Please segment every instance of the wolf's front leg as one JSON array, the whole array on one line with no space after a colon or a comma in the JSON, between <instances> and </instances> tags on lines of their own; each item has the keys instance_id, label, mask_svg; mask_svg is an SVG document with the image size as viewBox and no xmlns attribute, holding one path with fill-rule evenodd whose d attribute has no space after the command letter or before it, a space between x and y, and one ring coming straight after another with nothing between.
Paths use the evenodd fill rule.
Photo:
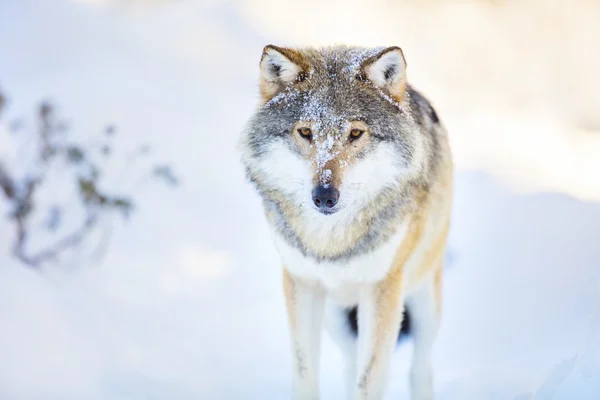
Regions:
<instances>
[{"instance_id":1,"label":"wolf's front leg","mask_svg":"<svg viewBox=\"0 0 600 400\"><path fill-rule=\"evenodd\" d=\"M443 266L440 262L433 276L426 280L420 288L407 299L411 316L411 332L413 336L414 350L410 376L411 394L411 400L434 400L433 371L431 362L433 346L440 325L441 303L441 290L442 270Z\"/></svg>"},{"instance_id":2,"label":"wolf's front leg","mask_svg":"<svg viewBox=\"0 0 600 400\"><path fill-rule=\"evenodd\" d=\"M357 380L354 396L354 400L380 400L384 398L386 390L391 359L400 329L402 317L402 276L400 270L393 272L383 281L367 286L362 290L360 299L358 320L359 324Z\"/></svg>"},{"instance_id":3,"label":"wolf's front leg","mask_svg":"<svg viewBox=\"0 0 600 400\"><path fill-rule=\"evenodd\" d=\"M323 289L317 283L307 282L293 276L284 267L283 282L289 326L291 335L292 365L293 372L292 385L292 400L319 400L319 367L321 335L325 297Z\"/></svg>"}]
</instances>

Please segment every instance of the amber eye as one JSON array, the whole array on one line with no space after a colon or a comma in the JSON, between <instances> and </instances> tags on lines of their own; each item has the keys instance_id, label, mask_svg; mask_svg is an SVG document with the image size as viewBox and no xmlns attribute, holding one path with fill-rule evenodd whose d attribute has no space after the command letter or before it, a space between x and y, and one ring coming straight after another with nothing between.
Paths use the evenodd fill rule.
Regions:
<instances>
[{"instance_id":1,"label":"amber eye","mask_svg":"<svg viewBox=\"0 0 600 400\"><path fill-rule=\"evenodd\" d=\"M365 130L357 129L351 129L349 137L350 141L353 141L359 138L363 135L364 131Z\"/></svg>"},{"instance_id":2,"label":"amber eye","mask_svg":"<svg viewBox=\"0 0 600 400\"><path fill-rule=\"evenodd\" d=\"M298 133L304 138L308 140L311 140L312 138L312 132L310 128L306 127L303 127L298 129Z\"/></svg>"}]
</instances>

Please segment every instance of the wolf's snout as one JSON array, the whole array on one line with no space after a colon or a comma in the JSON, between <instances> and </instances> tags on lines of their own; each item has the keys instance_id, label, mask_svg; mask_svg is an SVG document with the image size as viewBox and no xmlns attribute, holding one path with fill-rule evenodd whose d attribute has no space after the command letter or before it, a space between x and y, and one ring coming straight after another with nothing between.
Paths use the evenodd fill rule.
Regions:
<instances>
[{"instance_id":1,"label":"wolf's snout","mask_svg":"<svg viewBox=\"0 0 600 400\"><path fill-rule=\"evenodd\" d=\"M319 209L319 211L327 213L332 211L330 209L336 205L339 198L339 191L334 187L330 185L318 185L313 189L312 194L312 198L314 203Z\"/></svg>"}]
</instances>

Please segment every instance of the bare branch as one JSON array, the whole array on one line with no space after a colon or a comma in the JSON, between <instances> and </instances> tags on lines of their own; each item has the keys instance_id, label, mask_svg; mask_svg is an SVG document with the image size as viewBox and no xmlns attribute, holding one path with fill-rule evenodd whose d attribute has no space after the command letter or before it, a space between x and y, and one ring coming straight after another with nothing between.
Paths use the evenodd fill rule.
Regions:
<instances>
[{"instance_id":1,"label":"bare branch","mask_svg":"<svg viewBox=\"0 0 600 400\"><path fill-rule=\"evenodd\" d=\"M4 107L6 103L6 100L2 93L0 91L0 115L2 114Z\"/></svg>"},{"instance_id":2,"label":"bare branch","mask_svg":"<svg viewBox=\"0 0 600 400\"><path fill-rule=\"evenodd\" d=\"M15 238L12 244L12 255L26 266L39 269L46 263L58 260L61 254L82 244L97 227L99 219L112 212L119 212L126 220L134 210L135 202L131 196L125 193L115 193L101 181L101 165L97 164L98 154L102 163L106 163L111 157L116 129L113 125L107 126L100 143L89 145L68 141L68 126L56 117L54 108L49 102L43 102L38 108L36 114L36 129L33 139L38 142L34 147L37 152L35 171L22 177L13 175L0 159L0 198L6 198L9 208L8 218L15 231ZM73 181L76 185L79 206L84 210L85 215L78 228L65 235L60 236L57 229L64 219L63 214L68 208L60 207L54 204L47 210L39 210L39 187L45 184L47 179L51 179L48 174L58 162L64 163ZM48 216L45 226L49 232L55 233L54 242L39 251L32 251L28 246L29 240L35 233L33 226L34 211L40 211ZM154 169L154 174L174 186L178 180L168 166L161 166ZM128 158L123 172L127 172L136 160L149 153L149 145L142 145ZM95 253L98 258L105 252L111 231L106 231ZM0 92L0 116L6 100Z\"/></svg>"},{"instance_id":3,"label":"bare branch","mask_svg":"<svg viewBox=\"0 0 600 400\"><path fill-rule=\"evenodd\" d=\"M14 199L15 195L15 189L13 181L5 170L4 166L0 162L0 187L4 193L7 199Z\"/></svg>"},{"instance_id":4,"label":"bare branch","mask_svg":"<svg viewBox=\"0 0 600 400\"><path fill-rule=\"evenodd\" d=\"M55 261L61 253L80 244L94 228L98 221L97 215L93 214L88 216L80 228L51 245L33 255L28 255L25 249L26 237L26 231L24 226L17 220L17 227L18 235L17 240L13 249L13 255L22 262L27 265L34 268L39 268L44 262Z\"/></svg>"}]
</instances>

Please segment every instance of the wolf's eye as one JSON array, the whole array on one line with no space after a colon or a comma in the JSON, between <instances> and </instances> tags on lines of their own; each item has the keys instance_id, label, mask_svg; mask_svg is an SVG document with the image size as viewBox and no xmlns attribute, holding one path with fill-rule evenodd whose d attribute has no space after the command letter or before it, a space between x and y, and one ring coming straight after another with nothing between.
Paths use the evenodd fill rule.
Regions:
<instances>
[{"instance_id":1,"label":"wolf's eye","mask_svg":"<svg viewBox=\"0 0 600 400\"><path fill-rule=\"evenodd\" d=\"M306 127L303 127L298 129L298 133L304 138L308 140L312 140L312 133L311 129Z\"/></svg>"},{"instance_id":2,"label":"wolf's eye","mask_svg":"<svg viewBox=\"0 0 600 400\"><path fill-rule=\"evenodd\" d=\"M349 140L352 141L353 141L359 138L363 135L364 131L365 130L357 129L353 129L350 131Z\"/></svg>"}]
</instances>

